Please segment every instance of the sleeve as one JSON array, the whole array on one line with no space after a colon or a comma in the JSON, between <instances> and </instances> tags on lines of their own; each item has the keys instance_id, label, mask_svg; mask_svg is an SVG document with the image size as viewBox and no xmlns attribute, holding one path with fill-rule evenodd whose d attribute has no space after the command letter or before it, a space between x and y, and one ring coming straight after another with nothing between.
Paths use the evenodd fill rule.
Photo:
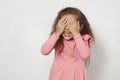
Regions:
<instances>
[{"instance_id":1,"label":"sleeve","mask_svg":"<svg viewBox=\"0 0 120 80\"><path fill-rule=\"evenodd\" d=\"M58 38L54 32L49 38L41 47L41 53L44 55L48 55L53 49L58 39Z\"/></svg>"},{"instance_id":2,"label":"sleeve","mask_svg":"<svg viewBox=\"0 0 120 80\"><path fill-rule=\"evenodd\" d=\"M74 36L74 39L79 53L81 57L85 60L90 56L90 48L92 44L92 37L88 35L81 36L81 34L78 34Z\"/></svg>"}]
</instances>

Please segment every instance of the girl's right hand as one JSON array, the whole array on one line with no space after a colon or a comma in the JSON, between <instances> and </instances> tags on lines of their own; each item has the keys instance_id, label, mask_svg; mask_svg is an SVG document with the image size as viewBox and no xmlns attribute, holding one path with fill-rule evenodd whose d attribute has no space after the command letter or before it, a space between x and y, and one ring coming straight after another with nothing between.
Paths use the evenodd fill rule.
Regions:
<instances>
[{"instance_id":1,"label":"girl's right hand","mask_svg":"<svg viewBox=\"0 0 120 80\"><path fill-rule=\"evenodd\" d=\"M56 26L56 28L55 32L58 37L63 33L64 29L67 24L67 17L65 16L63 16L58 22Z\"/></svg>"}]
</instances>

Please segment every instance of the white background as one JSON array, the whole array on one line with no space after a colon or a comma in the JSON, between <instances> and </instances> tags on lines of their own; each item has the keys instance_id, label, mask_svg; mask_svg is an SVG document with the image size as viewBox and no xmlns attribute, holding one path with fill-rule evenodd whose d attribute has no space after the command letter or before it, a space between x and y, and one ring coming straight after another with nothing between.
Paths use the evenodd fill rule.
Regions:
<instances>
[{"instance_id":1,"label":"white background","mask_svg":"<svg viewBox=\"0 0 120 80\"><path fill-rule=\"evenodd\" d=\"M91 27L95 36L95 46L93 46L92 54L91 59L91 63L87 70L88 80L119 80L120 78L120 47L120 4L119 6L120 1L118 0L0 0L0 80L48 80L49 75L49 71L53 61L54 56L54 52L47 56L41 55L40 50L41 46L45 40L49 37L50 30L53 23L54 19L59 11L63 8L67 6L77 7L78 8L85 14L89 21L91 25Z\"/></svg>"}]
</instances>

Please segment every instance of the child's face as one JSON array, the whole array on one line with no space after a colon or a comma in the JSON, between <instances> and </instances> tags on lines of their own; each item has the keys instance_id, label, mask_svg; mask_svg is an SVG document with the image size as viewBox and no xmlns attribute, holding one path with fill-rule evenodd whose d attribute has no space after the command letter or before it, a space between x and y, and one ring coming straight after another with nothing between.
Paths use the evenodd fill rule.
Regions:
<instances>
[{"instance_id":1,"label":"child's face","mask_svg":"<svg viewBox=\"0 0 120 80\"><path fill-rule=\"evenodd\" d=\"M62 34L62 35L65 40L69 40L73 38L73 36L71 32L70 31L68 26L66 26Z\"/></svg>"},{"instance_id":2,"label":"child's face","mask_svg":"<svg viewBox=\"0 0 120 80\"><path fill-rule=\"evenodd\" d=\"M66 40L71 40L73 37L73 35L70 30L68 24L67 27L66 25L62 34L63 38ZM67 15L63 15L67 17L73 16L76 20L76 16L71 14Z\"/></svg>"}]
</instances>

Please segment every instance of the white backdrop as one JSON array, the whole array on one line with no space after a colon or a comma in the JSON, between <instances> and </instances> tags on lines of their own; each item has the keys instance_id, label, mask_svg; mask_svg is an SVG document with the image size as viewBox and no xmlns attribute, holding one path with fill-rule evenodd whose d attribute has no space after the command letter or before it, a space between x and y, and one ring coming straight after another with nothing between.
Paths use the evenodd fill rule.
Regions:
<instances>
[{"instance_id":1,"label":"white backdrop","mask_svg":"<svg viewBox=\"0 0 120 80\"><path fill-rule=\"evenodd\" d=\"M54 56L54 52L47 56L42 55L40 52L41 45L42 45L44 41L48 38L51 27L53 23L54 18L55 18L59 10L67 6L70 6L79 8L87 17L91 25L91 27L95 35L95 46L93 46L91 59L91 63L88 69L87 70L88 80L119 80L120 78L120 46L119 48L120 42L119 44L120 36L120 4L119 6L120 1L118 0L65 0L14 0L0 0L0 80L48 80L50 68L52 64Z\"/></svg>"}]
</instances>

